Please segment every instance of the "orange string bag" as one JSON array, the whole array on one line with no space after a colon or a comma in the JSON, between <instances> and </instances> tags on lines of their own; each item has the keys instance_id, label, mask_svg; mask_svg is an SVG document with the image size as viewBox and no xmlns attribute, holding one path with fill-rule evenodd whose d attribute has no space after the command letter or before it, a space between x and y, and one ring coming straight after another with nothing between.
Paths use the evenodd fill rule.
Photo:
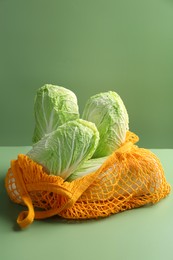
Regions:
<instances>
[{"instance_id":1,"label":"orange string bag","mask_svg":"<svg viewBox=\"0 0 173 260\"><path fill-rule=\"evenodd\" d=\"M149 203L156 203L170 193L170 185L167 183L162 166L158 158L150 151L146 149L140 148L134 144L140 139L134 133L128 132L126 138L126 142L109 157L97 171L89 174L70 182L65 181L59 176L48 175L44 170L42 166L37 164L25 155L19 154L17 160L11 160L11 166L7 173L5 181L6 189L11 200L22 205L26 205L28 209L20 213L16 221L22 229L32 223L34 219L42 219L57 215L69 219L88 219L92 218L105 217L115 213L142 206Z\"/></svg>"}]
</instances>

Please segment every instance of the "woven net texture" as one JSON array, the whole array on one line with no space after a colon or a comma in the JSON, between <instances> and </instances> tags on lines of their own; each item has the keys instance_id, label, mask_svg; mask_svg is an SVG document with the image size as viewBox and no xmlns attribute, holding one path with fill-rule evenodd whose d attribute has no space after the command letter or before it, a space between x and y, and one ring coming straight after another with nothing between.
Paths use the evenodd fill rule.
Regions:
<instances>
[{"instance_id":1,"label":"woven net texture","mask_svg":"<svg viewBox=\"0 0 173 260\"><path fill-rule=\"evenodd\" d=\"M11 166L7 173L5 181L6 189L10 198L13 202L27 206L27 210L20 213L17 219L17 223L23 228L32 223L34 219L42 219L57 215L70 219L85 219L102 217L106 217L112 214L138 207L151 203L156 203L170 193L170 186L167 182L165 177L163 168L160 161L151 151L138 147L135 143L139 140L138 136L131 132L128 132L125 143L111 155L97 171L75 180L71 182L64 181L61 177L47 174L42 166L37 164L25 155L19 154L17 159L11 161Z\"/></svg>"}]
</instances>

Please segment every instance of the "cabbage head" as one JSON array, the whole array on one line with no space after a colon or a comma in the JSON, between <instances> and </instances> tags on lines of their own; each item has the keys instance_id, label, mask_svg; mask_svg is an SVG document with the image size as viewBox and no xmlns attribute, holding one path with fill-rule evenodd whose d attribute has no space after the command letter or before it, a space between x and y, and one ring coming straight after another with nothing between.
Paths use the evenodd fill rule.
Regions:
<instances>
[{"instance_id":1,"label":"cabbage head","mask_svg":"<svg viewBox=\"0 0 173 260\"><path fill-rule=\"evenodd\" d=\"M33 136L32 140L34 144L37 142L46 134L48 134L57 129L61 125L65 123L70 120L74 120L79 118L79 112L76 95L70 90L63 87L49 84L46 84L37 90L34 105L35 127Z\"/></svg>"},{"instance_id":2,"label":"cabbage head","mask_svg":"<svg viewBox=\"0 0 173 260\"><path fill-rule=\"evenodd\" d=\"M92 158L104 157L109 155L113 152L124 142L126 137L126 133L129 128L129 120L127 111L123 102L119 95L116 92L110 91L98 94L97 94L89 98L84 108L82 118L89 121L95 123L100 135L100 140L97 148Z\"/></svg>"},{"instance_id":3,"label":"cabbage head","mask_svg":"<svg viewBox=\"0 0 173 260\"><path fill-rule=\"evenodd\" d=\"M32 148L27 155L34 161L43 166L47 173L50 174L60 176L65 180L79 167L86 161L91 158L95 151L99 141L99 132L94 124L81 119L70 121L60 126L54 131L49 134L45 135L41 140L34 144Z\"/></svg>"}]
</instances>

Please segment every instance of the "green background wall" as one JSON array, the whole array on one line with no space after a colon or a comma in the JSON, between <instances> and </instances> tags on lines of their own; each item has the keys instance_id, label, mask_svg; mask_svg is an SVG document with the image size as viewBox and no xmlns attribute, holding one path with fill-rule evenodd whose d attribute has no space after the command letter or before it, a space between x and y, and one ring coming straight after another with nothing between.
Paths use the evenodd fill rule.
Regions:
<instances>
[{"instance_id":1,"label":"green background wall","mask_svg":"<svg viewBox=\"0 0 173 260\"><path fill-rule=\"evenodd\" d=\"M114 90L121 96L128 110L130 121L130 129L140 136L140 146L151 148L173 148L173 15L173 0L62 0L0 0L0 145L30 145L34 126L33 103L36 90L44 84L49 83L60 85L70 89L75 92L78 97L81 112L88 97L99 92Z\"/></svg>"}]
</instances>

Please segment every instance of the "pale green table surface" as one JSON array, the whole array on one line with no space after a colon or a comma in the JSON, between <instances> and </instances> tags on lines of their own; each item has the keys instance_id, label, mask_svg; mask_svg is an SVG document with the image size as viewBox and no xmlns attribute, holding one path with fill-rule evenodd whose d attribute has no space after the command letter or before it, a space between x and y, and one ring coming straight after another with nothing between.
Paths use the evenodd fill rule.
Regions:
<instances>
[{"instance_id":1,"label":"pale green table surface","mask_svg":"<svg viewBox=\"0 0 173 260\"><path fill-rule=\"evenodd\" d=\"M23 207L15 204L10 201L4 187L4 179L7 170L10 164L10 159L16 159L18 153L26 153L30 147L1 147L0 150L0 259L5 260L18 260L23 259L28 260L35 259L50 260L54 259L83 260L89 259L126 260L173 260L173 195L172 193L167 197L156 204L151 206L147 206L127 211L99 220L77 221L69 221L56 217L51 218L46 220L36 221L26 229L20 230L16 223L16 218ZM151 150L159 157L164 168L166 177L168 182L173 186L173 150L166 149L158 150Z\"/></svg>"}]
</instances>

